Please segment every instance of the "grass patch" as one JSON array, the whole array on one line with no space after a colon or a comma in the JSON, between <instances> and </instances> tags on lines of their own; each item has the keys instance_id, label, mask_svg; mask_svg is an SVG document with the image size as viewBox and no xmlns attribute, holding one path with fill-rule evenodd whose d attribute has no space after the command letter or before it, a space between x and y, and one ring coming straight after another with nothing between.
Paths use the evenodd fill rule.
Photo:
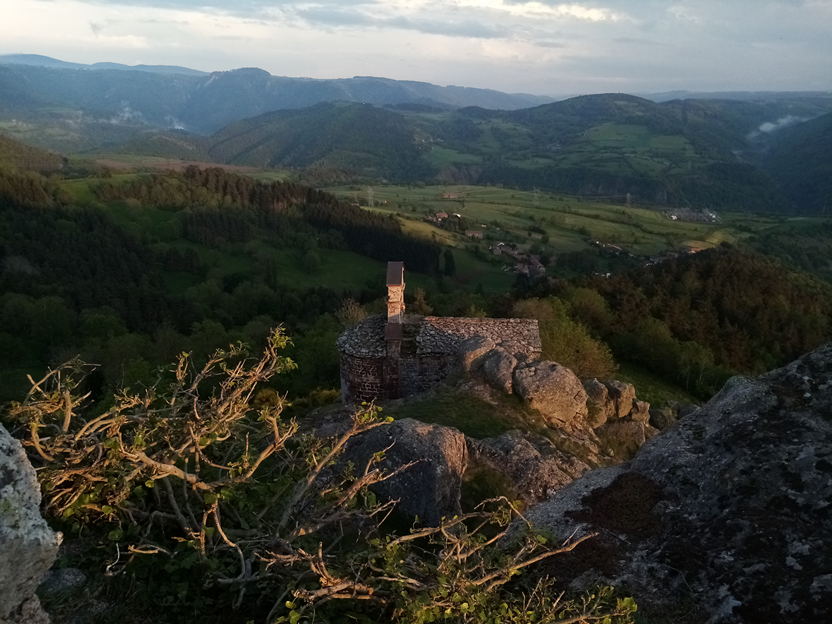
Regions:
<instances>
[{"instance_id":1,"label":"grass patch","mask_svg":"<svg viewBox=\"0 0 832 624\"><path fill-rule=\"evenodd\" d=\"M680 387L658 378L647 370L635 364L628 362L619 362L619 368L615 376L619 380L632 384L635 388L637 399L649 402L654 407L661 407L673 402L699 404L700 400L690 393Z\"/></svg>"},{"instance_id":2,"label":"grass patch","mask_svg":"<svg viewBox=\"0 0 832 624\"><path fill-rule=\"evenodd\" d=\"M405 418L412 418L423 422L456 428L469 437L477 439L496 437L513 429L524 428L528 425L515 416L484 400L469 394L463 394L440 389L437 393L428 395L424 399L410 401L403 404L385 408L385 413L398 419Z\"/></svg>"},{"instance_id":3,"label":"grass patch","mask_svg":"<svg viewBox=\"0 0 832 624\"><path fill-rule=\"evenodd\" d=\"M478 164L482 162L482 157L472 154L467 154L459 152L453 149L437 146L433 146L428 156L428 162L435 167L442 167L454 164Z\"/></svg>"}]
</instances>

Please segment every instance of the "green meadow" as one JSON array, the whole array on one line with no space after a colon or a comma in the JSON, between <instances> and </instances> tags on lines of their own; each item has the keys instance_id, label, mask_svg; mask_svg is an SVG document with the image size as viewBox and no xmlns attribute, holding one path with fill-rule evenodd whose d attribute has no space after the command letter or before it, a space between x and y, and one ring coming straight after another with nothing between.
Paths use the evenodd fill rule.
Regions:
<instances>
[{"instance_id":1,"label":"green meadow","mask_svg":"<svg viewBox=\"0 0 832 624\"><path fill-rule=\"evenodd\" d=\"M406 231L456 248L470 248L472 244L483 249L497 241L517 243L524 251L546 236L546 252L556 254L590 249L595 241L616 245L637 256L647 256L682 248L702 249L737 240L782 224L813 219L777 217L746 213L721 213L719 223L696 223L670 220L664 211L651 208L587 201L581 198L492 187L455 185L413 186L384 185L372 187L373 207L368 209L397 215ZM462 215L473 228L483 231L483 241L476 242L459 233L426 221L426 217L441 212ZM368 188L340 186L326 189L351 201L368 202Z\"/></svg>"}]
</instances>

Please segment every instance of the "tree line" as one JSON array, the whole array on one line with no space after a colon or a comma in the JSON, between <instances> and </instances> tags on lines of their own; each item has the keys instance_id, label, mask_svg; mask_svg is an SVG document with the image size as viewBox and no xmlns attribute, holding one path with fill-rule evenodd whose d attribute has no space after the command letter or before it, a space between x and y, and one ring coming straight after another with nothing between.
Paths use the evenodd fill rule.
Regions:
<instances>
[{"instance_id":1,"label":"tree line","mask_svg":"<svg viewBox=\"0 0 832 624\"><path fill-rule=\"evenodd\" d=\"M402 259L413 270L429 274L436 273L440 248L429 241L406 236L395 218L367 211L337 199L334 195L295 183L278 181L265 183L218 168L201 169L191 165L182 173L173 172L140 177L124 183L105 182L94 190L100 200L134 199L156 207L183 211L184 234L196 242L217 246L227 242L246 242L252 239L257 231L263 230L276 236L283 236L290 232L305 231L319 237L324 234L323 244L341 245L354 252L382 261L395 257Z\"/></svg>"},{"instance_id":2,"label":"tree line","mask_svg":"<svg viewBox=\"0 0 832 624\"><path fill-rule=\"evenodd\" d=\"M825 342L832 336L832 287L808 275L790 270L776 261L750 251L727 247L720 247L627 272L589 276L572 281L530 287L530 294L554 294L567 302L574 317L609 344L617 358L638 363L653 372L706 398L715 393L729 377L735 374L756 375L785 364Z\"/></svg>"}]
</instances>

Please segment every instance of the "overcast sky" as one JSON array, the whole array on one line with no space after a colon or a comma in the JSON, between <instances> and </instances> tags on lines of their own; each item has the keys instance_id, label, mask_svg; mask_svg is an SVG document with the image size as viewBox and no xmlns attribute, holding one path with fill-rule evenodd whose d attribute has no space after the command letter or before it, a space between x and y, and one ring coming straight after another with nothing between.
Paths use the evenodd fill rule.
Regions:
<instances>
[{"instance_id":1,"label":"overcast sky","mask_svg":"<svg viewBox=\"0 0 832 624\"><path fill-rule=\"evenodd\" d=\"M551 95L610 92L642 93L675 90L832 90L832 0L603 0L569 3L552 0L235 0L0 0L0 53L35 53L80 63L112 62L181 65L207 71L259 66L275 75L332 78L366 75Z\"/></svg>"}]
</instances>

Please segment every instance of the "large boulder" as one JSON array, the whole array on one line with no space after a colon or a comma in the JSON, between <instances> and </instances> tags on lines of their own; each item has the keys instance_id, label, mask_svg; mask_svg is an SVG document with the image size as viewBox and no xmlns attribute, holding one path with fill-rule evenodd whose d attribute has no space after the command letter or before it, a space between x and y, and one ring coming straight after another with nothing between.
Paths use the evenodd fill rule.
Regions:
<instances>
[{"instance_id":1,"label":"large boulder","mask_svg":"<svg viewBox=\"0 0 832 624\"><path fill-rule=\"evenodd\" d=\"M595 430L596 434L602 442L604 446L610 450L616 459L624 460L632 458L647 439L644 424L640 422L620 419L605 424Z\"/></svg>"},{"instance_id":2,"label":"large boulder","mask_svg":"<svg viewBox=\"0 0 832 624\"><path fill-rule=\"evenodd\" d=\"M650 420L650 404L647 402L634 399L633 401L632 408L628 416L629 419L647 425Z\"/></svg>"},{"instance_id":3,"label":"large boulder","mask_svg":"<svg viewBox=\"0 0 832 624\"><path fill-rule=\"evenodd\" d=\"M484 461L493 469L503 474L511 483L516 494L528 507L547 499L571 482L592 468L572 454L561 451L548 439L540 435L514 430L495 438L479 440L468 439L469 458Z\"/></svg>"},{"instance_id":4,"label":"large boulder","mask_svg":"<svg viewBox=\"0 0 832 624\"><path fill-rule=\"evenodd\" d=\"M660 431L665 429L671 426L677 422L677 418L676 414L672 408L667 407L663 408L651 408L649 411L649 424L653 427Z\"/></svg>"},{"instance_id":5,"label":"large boulder","mask_svg":"<svg viewBox=\"0 0 832 624\"><path fill-rule=\"evenodd\" d=\"M623 418L630 414L633 408L633 402L636 398L635 387L631 384L616 380L604 380L602 383L607 387L609 399L613 403L610 418L614 417Z\"/></svg>"},{"instance_id":6,"label":"large boulder","mask_svg":"<svg viewBox=\"0 0 832 624\"><path fill-rule=\"evenodd\" d=\"M56 558L61 535L52 531L40 515L39 509L41 494L35 471L29 462L21 445L0 424L0 623L32 623L48 621L34 592Z\"/></svg>"},{"instance_id":7,"label":"large boulder","mask_svg":"<svg viewBox=\"0 0 832 624\"><path fill-rule=\"evenodd\" d=\"M348 444L341 462L351 461L356 466L364 467L374 454L390 447L385 454L385 459L379 466L389 473L411 462L416 463L389 479L372 485L371 490L384 499L399 501L396 508L399 513L412 519L418 516L420 523L429 526L437 526L444 515L450 517L461 513L460 492L462 477L467 464L467 449L464 435L454 428L422 423L412 419L402 419L391 424L373 429L352 439Z\"/></svg>"},{"instance_id":8,"label":"large boulder","mask_svg":"<svg viewBox=\"0 0 832 624\"><path fill-rule=\"evenodd\" d=\"M587 394L577 376L569 369L551 361L534 360L517 366L514 372L514 390L527 401L530 406L539 411L546 421L553 427L574 426L584 426L587 414Z\"/></svg>"},{"instance_id":9,"label":"large boulder","mask_svg":"<svg viewBox=\"0 0 832 624\"><path fill-rule=\"evenodd\" d=\"M457 355L461 369L466 373L477 368L482 364L483 357L495 347L495 343L489 338L484 336L476 335L468 338L462 341L457 349Z\"/></svg>"},{"instance_id":10,"label":"large boulder","mask_svg":"<svg viewBox=\"0 0 832 624\"><path fill-rule=\"evenodd\" d=\"M614 414L614 404L610 402L608 389L605 385L594 378L584 379L582 383L587 395L587 407L588 411L587 420L587 424L590 428L595 429L606 423L608 418Z\"/></svg>"},{"instance_id":11,"label":"large boulder","mask_svg":"<svg viewBox=\"0 0 832 624\"><path fill-rule=\"evenodd\" d=\"M517 364L517 359L502 348L496 348L489 352L484 358L482 366L482 371L485 378L493 387L509 394L512 394L512 384L514 368Z\"/></svg>"},{"instance_id":12,"label":"large boulder","mask_svg":"<svg viewBox=\"0 0 832 624\"><path fill-rule=\"evenodd\" d=\"M755 379L733 378L709 403L646 443L629 464L588 473L527 513L528 520L561 536L599 534L568 555L548 564L586 581L612 584L635 596L645 620L689 624L783 624L832 621L832 345L827 345L791 364ZM536 573L555 572L544 565Z\"/></svg>"}]
</instances>

